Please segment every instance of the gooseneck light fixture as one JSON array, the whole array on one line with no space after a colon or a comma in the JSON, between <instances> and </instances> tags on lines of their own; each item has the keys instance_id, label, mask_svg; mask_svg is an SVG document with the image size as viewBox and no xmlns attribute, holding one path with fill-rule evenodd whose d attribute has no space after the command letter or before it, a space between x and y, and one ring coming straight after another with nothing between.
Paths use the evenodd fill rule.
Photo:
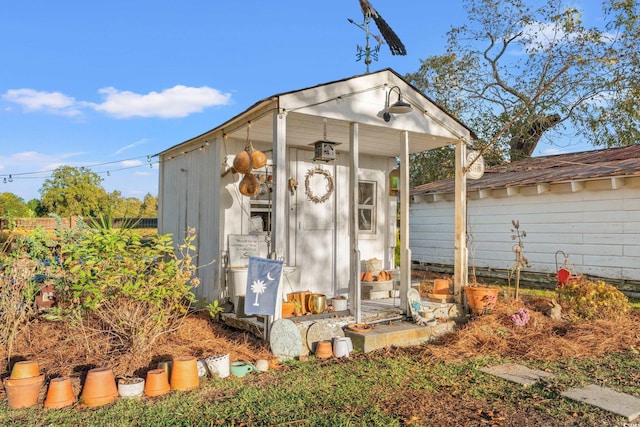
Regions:
<instances>
[{"instance_id":1,"label":"gooseneck light fixture","mask_svg":"<svg viewBox=\"0 0 640 427\"><path fill-rule=\"evenodd\" d=\"M383 114L383 119L387 122L389 122L391 118L391 114L403 114L408 113L412 111L412 106L408 103L402 100L402 96L400 88L398 86L394 86L387 92L386 97L385 106ZM390 105L390 98L391 92L395 89L398 93L398 99L395 103Z\"/></svg>"}]
</instances>

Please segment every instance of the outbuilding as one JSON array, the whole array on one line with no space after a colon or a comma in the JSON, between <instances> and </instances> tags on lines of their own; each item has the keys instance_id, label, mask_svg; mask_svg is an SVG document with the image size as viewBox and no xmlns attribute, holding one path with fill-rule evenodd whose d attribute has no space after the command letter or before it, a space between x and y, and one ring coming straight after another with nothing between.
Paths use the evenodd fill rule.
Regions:
<instances>
[{"instance_id":1,"label":"outbuilding","mask_svg":"<svg viewBox=\"0 0 640 427\"><path fill-rule=\"evenodd\" d=\"M200 285L195 292L199 299L211 302L228 295L237 297L243 288L234 283L234 279L241 278L248 255L257 255L284 261L285 269L282 294L303 291L324 294L329 298L339 295L348 296L349 312L360 321L362 293L360 274L367 260L378 259L383 269L397 271L402 304L406 304L406 291L410 285L411 257L409 250L409 192L402 189L407 188L409 154L453 144L457 147L457 161L461 172L466 146L474 134L390 68L379 71L275 95L262 99L238 115L202 134L159 152L159 232L172 234L179 243L189 228L196 229ZM267 165L251 171L259 183L258 193L248 197L240 192L241 181L247 176L234 170L234 158L247 147L266 153ZM459 214L458 236L450 236L449 247L458 246L459 287L467 280L464 250L464 217ZM400 221L400 266L394 263L397 217ZM277 309L272 320L280 317Z\"/></svg>"},{"instance_id":2,"label":"outbuilding","mask_svg":"<svg viewBox=\"0 0 640 427\"><path fill-rule=\"evenodd\" d=\"M515 271L515 244L512 220L516 221L525 233L523 253L531 266L523 269L526 279L547 287L556 285L556 272L565 265L576 275L586 275L594 279L601 278L631 296L640 296L640 145L532 158L488 169L480 179L467 181L467 232L470 270L480 276L502 281ZM412 260L417 267L440 271L453 271L454 253L450 244L455 232L453 217L455 193L454 178L421 185L411 190L410 227Z\"/></svg>"}]
</instances>

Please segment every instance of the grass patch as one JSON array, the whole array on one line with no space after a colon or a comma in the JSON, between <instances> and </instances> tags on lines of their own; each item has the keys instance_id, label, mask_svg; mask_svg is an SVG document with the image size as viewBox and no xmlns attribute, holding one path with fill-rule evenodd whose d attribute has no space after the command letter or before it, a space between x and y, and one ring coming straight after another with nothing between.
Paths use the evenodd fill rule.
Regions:
<instances>
[{"instance_id":1,"label":"grass patch","mask_svg":"<svg viewBox=\"0 0 640 427\"><path fill-rule=\"evenodd\" d=\"M474 358L456 363L448 363L427 358L418 348L389 350L367 355L358 355L346 360L323 360L311 358L308 363L292 362L280 370L241 378L205 379L197 390L189 392L172 392L164 397L133 400L120 399L112 405L93 409L72 408L59 410L31 409L9 410L5 400L0 405L0 424L6 426L41 425L76 426L130 426L134 425L183 426L241 425L246 426L281 425L335 426L468 425L486 424L503 425L516 421L521 425L620 424L622 419L596 408L567 400L559 394L568 388L594 383L640 397L640 367L635 353L613 354L598 358L574 359L552 363L529 361L525 365L554 373L555 377L526 389L480 371L481 367L507 361L500 358Z\"/></svg>"}]
</instances>

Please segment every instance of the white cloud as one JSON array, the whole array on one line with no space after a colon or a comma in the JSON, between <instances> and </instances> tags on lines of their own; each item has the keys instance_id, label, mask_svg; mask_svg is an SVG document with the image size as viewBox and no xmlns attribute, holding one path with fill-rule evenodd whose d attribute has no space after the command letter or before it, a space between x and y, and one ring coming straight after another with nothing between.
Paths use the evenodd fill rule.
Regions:
<instances>
[{"instance_id":1,"label":"white cloud","mask_svg":"<svg viewBox=\"0 0 640 427\"><path fill-rule=\"evenodd\" d=\"M128 91L120 91L112 87L102 89L98 92L106 96L105 103L92 105L95 110L106 113L117 118L144 117L151 117L170 118L185 117L192 113L199 112L208 107L228 104L231 96L230 94L224 94L217 90L206 86L197 88L178 85L160 92L153 91L147 94L139 94Z\"/></svg>"},{"instance_id":2,"label":"white cloud","mask_svg":"<svg viewBox=\"0 0 640 427\"><path fill-rule=\"evenodd\" d=\"M149 176L153 175L153 174L149 172L145 172L137 171L139 172L135 172L134 175L139 176Z\"/></svg>"},{"instance_id":3,"label":"white cloud","mask_svg":"<svg viewBox=\"0 0 640 427\"><path fill-rule=\"evenodd\" d=\"M70 116L78 116L82 112L78 109L79 105L73 97L70 97L59 92L43 92L24 88L22 89L9 89L2 97L6 100L20 105L28 112L44 111L49 113Z\"/></svg>"},{"instance_id":4,"label":"white cloud","mask_svg":"<svg viewBox=\"0 0 640 427\"><path fill-rule=\"evenodd\" d=\"M120 148L116 150L115 155L120 154L125 151L140 145L144 144L149 141L146 137L142 139L135 142Z\"/></svg>"},{"instance_id":5,"label":"white cloud","mask_svg":"<svg viewBox=\"0 0 640 427\"><path fill-rule=\"evenodd\" d=\"M123 167L135 167L140 166L144 163L142 161L138 160L123 160L125 161L121 161L120 164Z\"/></svg>"},{"instance_id":6,"label":"white cloud","mask_svg":"<svg viewBox=\"0 0 640 427\"><path fill-rule=\"evenodd\" d=\"M129 91L121 91L111 87L100 89L99 93L103 95L105 99L103 103L95 103L80 101L59 92L44 92L31 89L11 89L2 95L3 99L22 106L28 112L36 112L40 111L55 114L69 116L82 116L82 109L90 108L117 118L145 117L170 118L180 118L199 112L208 107L220 105L227 105L230 101L231 93L222 93L216 89L205 86L201 87L190 87L182 85L177 85L172 88L159 92L153 91L146 94L140 94ZM123 151L146 141L142 140L121 149Z\"/></svg>"}]
</instances>

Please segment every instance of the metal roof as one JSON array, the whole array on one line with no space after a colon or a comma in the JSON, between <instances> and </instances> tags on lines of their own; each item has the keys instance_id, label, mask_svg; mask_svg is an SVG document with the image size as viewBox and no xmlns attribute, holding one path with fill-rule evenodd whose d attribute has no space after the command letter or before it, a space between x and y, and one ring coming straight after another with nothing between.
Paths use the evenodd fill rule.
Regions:
<instances>
[{"instance_id":1,"label":"metal roof","mask_svg":"<svg viewBox=\"0 0 640 427\"><path fill-rule=\"evenodd\" d=\"M534 157L487 169L482 177L477 180L467 179L467 191L502 189L512 187L546 184L554 184L573 181L581 181L612 177L640 176L640 145L631 145L624 147L540 157ZM411 189L410 195L419 195L454 192L454 179L446 179L440 181L424 184Z\"/></svg>"}]
</instances>

